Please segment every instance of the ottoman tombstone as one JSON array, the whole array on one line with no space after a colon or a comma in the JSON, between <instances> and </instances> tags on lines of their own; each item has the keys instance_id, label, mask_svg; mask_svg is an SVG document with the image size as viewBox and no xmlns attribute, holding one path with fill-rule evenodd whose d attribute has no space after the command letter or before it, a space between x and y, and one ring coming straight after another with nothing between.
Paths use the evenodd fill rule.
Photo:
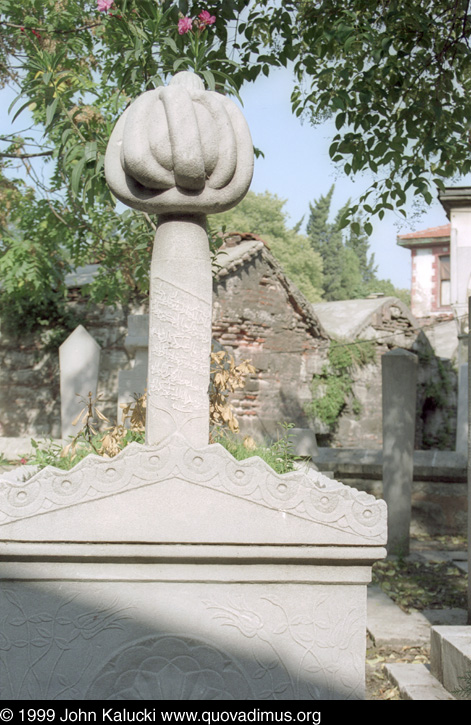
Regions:
<instances>
[{"instance_id":1,"label":"ottoman tombstone","mask_svg":"<svg viewBox=\"0 0 471 725\"><path fill-rule=\"evenodd\" d=\"M386 504L310 470L278 475L257 457L239 463L219 444L208 445L208 404L211 279L205 216L236 204L247 190L252 174L252 146L243 115L228 99L204 90L195 75L178 74L168 87L146 93L131 105L113 131L106 159L107 180L118 199L159 216L151 279L148 388L149 396L146 445L131 444L113 460L90 455L69 472L48 467L23 484L4 480L0 489L1 568L0 617L0 675L2 699L150 700L256 700L361 699L364 695L366 593L372 562L385 555Z\"/></svg>"}]
</instances>

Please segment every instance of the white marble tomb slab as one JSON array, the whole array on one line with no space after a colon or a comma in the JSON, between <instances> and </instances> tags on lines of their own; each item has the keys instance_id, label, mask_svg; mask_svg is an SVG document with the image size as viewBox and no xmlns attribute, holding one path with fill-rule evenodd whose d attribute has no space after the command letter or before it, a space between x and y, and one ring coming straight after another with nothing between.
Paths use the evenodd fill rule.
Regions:
<instances>
[{"instance_id":1,"label":"white marble tomb slab","mask_svg":"<svg viewBox=\"0 0 471 725\"><path fill-rule=\"evenodd\" d=\"M133 444L115 459L87 458L69 473L47 468L22 485L1 481L0 610L0 665L1 699L143 700L192 699L288 700L293 699L363 699L367 590L372 562L384 556L386 513L385 504L314 472L308 475L300 471L279 476L257 458L238 463L219 445L194 450L177 434L157 449Z\"/></svg>"}]
</instances>

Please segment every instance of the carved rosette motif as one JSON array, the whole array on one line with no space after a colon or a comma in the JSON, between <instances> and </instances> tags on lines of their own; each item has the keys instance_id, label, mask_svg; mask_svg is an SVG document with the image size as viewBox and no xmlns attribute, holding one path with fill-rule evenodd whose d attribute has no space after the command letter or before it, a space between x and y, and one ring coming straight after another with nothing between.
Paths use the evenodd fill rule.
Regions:
<instances>
[{"instance_id":1,"label":"carved rosette motif","mask_svg":"<svg viewBox=\"0 0 471 725\"><path fill-rule=\"evenodd\" d=\"M0 478L0 524L97 499L115 495L121 492L162 482L172 477L177 478L276 510L286 512L294 516L365 537L382 544L385 533L386 507L384 502L326 477L311 470L278 475L261 459L254 457L241 462L235 460L221 445L213 444L201 449L192 448L182 436L175 434L158 448L131 444L113 460L90 455L69 472L48 467L23 483L13 483Z\"/></svg>"},{"instance_id":2,"label":"carved rosette motif","mask_svg":"<svg viewBox=\"0 0 471 725\"><path fill-rule=\"evenodd\" d=\"M213 700L254 699L251 685L242 668L235 659L211 643L180 634L151 636L125 646L107 662L94 679L85 699L122 700Z\"/></svg>"}]
</instances>

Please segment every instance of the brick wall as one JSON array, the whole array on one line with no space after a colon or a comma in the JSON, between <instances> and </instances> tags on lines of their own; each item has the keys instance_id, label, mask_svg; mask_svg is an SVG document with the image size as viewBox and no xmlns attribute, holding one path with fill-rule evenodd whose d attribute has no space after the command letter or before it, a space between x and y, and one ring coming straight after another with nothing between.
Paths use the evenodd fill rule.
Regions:
<instances>
[{"instance_id":1,"label":"brick wall","mask_svg":"<svg viewBox=\"0 0 471 725\"><path fill-rule=\"evenodd\" d=\"M311 399L311 383L313 375L320 372L326 361L329 343L306 301L289 282L273 258L262 249L225 276L217 277L214 283L213 337L227 350L232 351L237 362L248 358L257 369L244 388L234 394L235 411L240 421L242 432L260 439L264 436L276 437L281 421L293 422L298 428L310 425L303 408ZM45 351L39 335L8 338L2 335L0 342L0 436L60 436L59 369L57 350ZM392 347L414 348L418 345L430 351L430 345L420 339L398 307L392 306L377 314L363 335L377 341L376 362L354 372L354 392L361 405L360 413L354 413L351 403L347 404L337 429L328 441L331 446L381 448L381 354ZM116 415L118 372L132 366L124 346L128 313L146 312L144 307L128 309L89 305L77 294L71 303L80 320L102 347L98 392L103 394L102 409L112 421ZM456 380L452 379L446 408L433 409L433 399L428 393L431 381L438 381L436 360L433 356L419 368L419 393L416 446L421 447L425 436L439 436L447 425L451 430L451 439L456 420Z\"/></svg>"},{"instance_id":2,"label":"brick wall","mask_svg":"<svg viewBox=\"0 0 471 725\"><path fill-rule=\"evenodd\" d=\"M216 281L213 314L213 336L222 346L233 354L237 362L250 358L258 373L250 379L244 389L233 394L233 404L243 432L259 437L264 434L276 437L279 422L293 422L302 427L310 425L304 413L304 404L311 399L310 384L314 372L320 369L321 359L329 343L284 276L280 268L264 254L258 254L234 273Z\"/></svg>"}]
</instances>

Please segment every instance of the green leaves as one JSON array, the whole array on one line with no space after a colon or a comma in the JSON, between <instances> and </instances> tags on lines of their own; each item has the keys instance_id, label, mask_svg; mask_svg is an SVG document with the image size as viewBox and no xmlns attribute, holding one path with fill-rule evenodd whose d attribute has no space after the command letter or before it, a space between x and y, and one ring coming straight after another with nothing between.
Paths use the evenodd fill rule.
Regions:
<instances>
[{"instance_id":1,"label":"green leaves","mask_svg":"<svg viewBox=\"0 0 471 725\"><path fill-rule=\"evenodd\" d=\"M76 220L60 240L65 256L75 262L101 259L105 271L96 288L104 298L119 298L119 285L108 280L129 280L132 289L145 290L148 222L137 223L136 218L116 219L115 203L104 182L103 163L106 144L115 121L132 99L144 91L162 84L170 74L186 68L196 71L212 91L238 94L242 84L292 62L296 79L291 98L293 112L316 123L332 116L336 131L329 150L332 160L350 176L370 170L378 179L338 221L338 231L353 222L352 234L371 233L371 221L362 222L361 211L382 218L387 210L398 209L402 213L411 196L431 202L436 187L443 188L448 179L471 170L469 146L471 126L471 31L465 3L448 3L444 0L375 3L364 0L313 0L306 2L266 0L218 0L210 6L217 23L198 34L180 36L177 32L179 12L195 19L201 11L200 3L145 0L116 0L111 13L97 13L95 5L73 0L57 4L57 0L0 0L2 35L0 80L16 83L18 95L10 110L16 119L28 108L44 137L40 149L53 150L49 165L50 177L45 189L30 178L37 202L45 194L56 211L49 223L65 227L59 218ZM134 255L133 239L124 240L124 232L137 235ZM138 271L135 283L129 270L134 266ZM310 268L315 279L317 256Z\"/></svg>"},{"instance_id":2,"label":"green leaves","mask_svg":"<svg viewBox=\"0 0 471 725\"><path fill-rule=\"evenodd\" d=\"M59 103L59 98L55 98L51 103L46 106L45 125L46 130L48 129L54 120Z\"/></svg>"},{"instance_id":3,"label":"green leaves","mask_svg":"<svg viewBox=\"0 0 471 725\"><path fill-rule=\"evenodd\" d=\"M299 116L303 114L316 123L328 116L333 116L338 133L330 149L330 157L350 175L367 170L395 179L394 187L388 187L381 179L370 193L377 200L371 205L376 215L388 205L402 208L405 202L395 182L404 188L419 158L422 166L409 185L410 194L421 196L428 204L433 197L433 178L450 178L471 168L469 137L471 118L471 24L465 3L452 4L439 0L426 3L416 0L406 3L372 3L361 0L314 0L308 3L287 3L288 8L296 13L291 29L277 26L278 8L267 0L256 5L263 8L263 20L255 9L249 13L250 36L242 47L255 56L254 36L267 38L274 57L281 57L283 48L289 45L298 82L291 96L293 112Z\"/></svg>"},{"instance_id":4,"label":"green leaves","mask_svg":"<svg viewBox=\"0 0 471 725\"><path fill-rule=\"evenodd\" d=\"M311 387L313 399L306 407L306 413L317 422L323 424L328 430L333 431L343 410L349 401L359 410L359 404L353 396L353 381L352 374L353 370L375 360L376 355L374 345L370 340L359 340L354 343L331 342L328 355L328 365L323 366L321 373L314 375Z\"/></svg>"},{"instance_id":5,"label":"green leaves","mask_svg":"<svg viewBox=\"0 0 471 725\"><path fill-rule=\"evenodd\" d=\"M346 113L338 113L335 119L335 125L337 130L341 130L339 129L344 125L347 115Z\"/></svg>"}]
</instances>

